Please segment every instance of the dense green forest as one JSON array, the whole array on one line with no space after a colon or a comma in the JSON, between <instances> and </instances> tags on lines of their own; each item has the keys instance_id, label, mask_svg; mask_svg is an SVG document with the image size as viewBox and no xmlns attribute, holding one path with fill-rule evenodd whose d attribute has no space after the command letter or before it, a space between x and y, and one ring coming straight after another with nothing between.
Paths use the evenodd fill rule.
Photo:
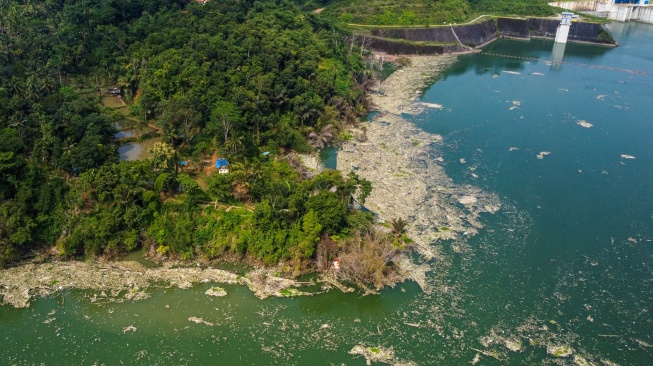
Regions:
<instances>
[{"instance_id":1,"label":"dense green forest","mask_svg":"<svg viewBox=\"0 0 653 366\"><path fill-rule=\"evenodd\" d=\"M314 175L302 168L289 151L306 152L337 139L340 130L367 111L366 89L370 76L364 69L360 53L348 43L346 32L287 1L210 0L205 6L189 0L9 0L0 2L0 266L8 265L37 250L47 249L68 258L81 255L113 257L143 247L154 255L184 259L253 258L268 264L287 262L296 273L315 260L320 252L324 261L347 249L347 241L355 240L359 248L369 243L372 215L352 208L354 198L363 203L372 186L353 174L345 178L333 170ZM135 120L158 128L164 141L154 146L152 159L120 162L113 137L115 116L102 107L98 90L112 85L119 86ZM184 171L177 162L209 156L216 151L231 161L229 175L207 175L200 171Z\"/></svg>"},{"instance_id":2,"label":"dense green forest","mask_svg":"<svg viewBox=\"0 0 653 366\"><path fill-rule=\"evenodd\" d=\"M364 55L344 26L349 22L376 24L426 24L467 20L479 13L549 15L552 11L544 1L444 0L417 1L289 0L222 0L203 3L187 0L7 0L0 2L0 267L11 265L35 253L67 258L115 257L143 247L152 257L188 260L247 259L271 265L281 262L289 273L298 274L312 268L328 268L334 256L352 264L351 280L380 283L393 255L411 241L401 234L407 223L399 218L393 219L393 233L376 231L373 214L354 208L372 192L370 183L354 174L344 177L332 170L317 174L304 167L295 153L307 153L350 136L344 131L368 111L367 89L373 84L373 75L365 68ZM160 136L149 159L133 161L119 160L116 122L126 118ZM179 163L187 161L197 163L218 155L230 161L228 174L211 174ZM128 115L120 114L103 103L108 87L118 91ZM312 10L327 7L321 14Z\"/></svg>"}]
</instances>

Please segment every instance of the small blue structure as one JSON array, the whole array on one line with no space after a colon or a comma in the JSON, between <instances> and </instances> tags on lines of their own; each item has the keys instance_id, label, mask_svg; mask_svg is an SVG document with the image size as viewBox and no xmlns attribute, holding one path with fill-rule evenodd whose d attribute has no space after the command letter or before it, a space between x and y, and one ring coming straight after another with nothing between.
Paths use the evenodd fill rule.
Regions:
<instances>
[{"instance_id":1,"label":"small blue structure","mask_svg":"<svg viewBox=\"0 0 653 366\"><path fill-rule=\"evenodd\" d=\"M264 151L262 155L267 157L270 153L267 151L265 153Z\"/></svg>"},{"instance_id":2,"label":"small blue structure","mask_svg":"<svg viewBox=\"0 0 653 366\"><path fill-rule=\"evenodd\" d=\"M216 160L216 168L219 169L223 167L225 167L229 164L227 160L223 158L219 158L217 159Z\"/></svg>"},{"instance_id":3,"label":"small blue structure","mask_svg":"<svg viewBox=\"0 0 653 366\"><path fill-rule=\"evenodd\" d=\"M187 162L186 161L183 161L179 162L179 165L184 166L184 167L187 166Z\"/></svg>"}]
</instances>

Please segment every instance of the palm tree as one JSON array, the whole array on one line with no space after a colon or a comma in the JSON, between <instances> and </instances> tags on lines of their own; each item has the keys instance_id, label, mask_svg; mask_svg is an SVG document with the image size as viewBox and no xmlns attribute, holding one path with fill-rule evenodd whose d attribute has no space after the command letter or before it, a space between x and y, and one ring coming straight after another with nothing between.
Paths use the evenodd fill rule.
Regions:
<instances>
[{"instance_id":1,"label":"palm tree","mask_svg":"<svg viewBox=\"0 0 653 366\"><path fill-rule=\"evenodd\" d=\"M318 148L323 148L331 142L333 138L333 133L334 125L328 124L318 133L312 132L308 135L308 139L311 146Z\"/></svg>"},{"instance_id":2,"label":"palm tree","mask_svg":"<svg viewBox=\"0 0 653 366\"><path fill-rule=\"evenodd\" d=\"M40 96L38 84L38 78L33 74L27 78L25 87L23 90L23 98L32 102L34 102L38 100Z\"/></svg>"},{"instance_id":3,"label":"palm tree","mask_svg":"<svg viewBox=\"0 0 653 366\"><path fill-rule=\"evenodd\" d=\"M22 138L23 136L23 132L25 128L25 125L26 119L17 118L13 118L13 115L11 118L11 123L9 125L10 128L16 128L18 131L19 137Z\"/></svg>"},{"instance_id":4,"label":"palm tree","mask_svg":"<svg viewBox=\"0 0 653 366\"><path fill-rule=\"evenodd\" d=\"M240 135L236 137L232 137L232 139L228 141L225 145L230 154L238 155L238 153L244 149L245 145L244 140L245 140L244 136Z\"/></svg>"},{"instance_id":5,"label":"palm tree","mask_svg":"<svg viewBox=\"0 0 653 366\"><path fill-rule=\"evenodd\" d=\"M9 55L8 51L2 50L0 50L0 65L8 65L9 63Z\"/></svg>"},{"instance_id":6,"label":"palm tree","mask_svg":"<svg viewBox=\"0 0 653 366\"><path fill-rule=\"evenodd\" d=\"M401 218L396 218L391 220L390 225L391 223L393 233L397 236L401 236L408 224L409 223L405 220Z\"/></svg>"}]
</instances>

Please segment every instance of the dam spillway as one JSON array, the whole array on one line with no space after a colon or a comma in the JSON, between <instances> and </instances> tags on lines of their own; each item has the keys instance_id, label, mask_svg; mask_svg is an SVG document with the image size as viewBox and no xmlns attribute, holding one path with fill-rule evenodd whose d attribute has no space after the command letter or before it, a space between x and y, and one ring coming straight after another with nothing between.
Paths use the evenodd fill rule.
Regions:
<instances>
[{"instance_id":1,"label":"dam spillway","mask_svg":"<svg viewBox=\"0 0 653 366\"><path fill-rule=\"evenodd\" d=\"M653 3L649 0L614 0L602 1L594 0L592 1L570 1L550 2L549 5L572 11L577 11L622 22L633 21L638 21L646 23L653 24Z\"/></svg>"}]
</instances>

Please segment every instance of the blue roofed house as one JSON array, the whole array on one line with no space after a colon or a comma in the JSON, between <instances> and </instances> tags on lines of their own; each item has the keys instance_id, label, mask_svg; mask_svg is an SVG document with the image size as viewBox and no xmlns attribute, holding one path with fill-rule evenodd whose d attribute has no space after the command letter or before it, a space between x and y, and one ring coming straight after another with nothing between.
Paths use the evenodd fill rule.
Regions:
<instances>
[{"instance_id":1,"label":"blue roofed house","mask_svg":"<svg viewBox=\"0 0 653 366\"><path fill-rule=\"evenodd\" d=\"M229 173L228 164L229 164L227 160L223 158L217 158L215 164L219 174L227 174Z\"/></svg>"}]
</instances>

